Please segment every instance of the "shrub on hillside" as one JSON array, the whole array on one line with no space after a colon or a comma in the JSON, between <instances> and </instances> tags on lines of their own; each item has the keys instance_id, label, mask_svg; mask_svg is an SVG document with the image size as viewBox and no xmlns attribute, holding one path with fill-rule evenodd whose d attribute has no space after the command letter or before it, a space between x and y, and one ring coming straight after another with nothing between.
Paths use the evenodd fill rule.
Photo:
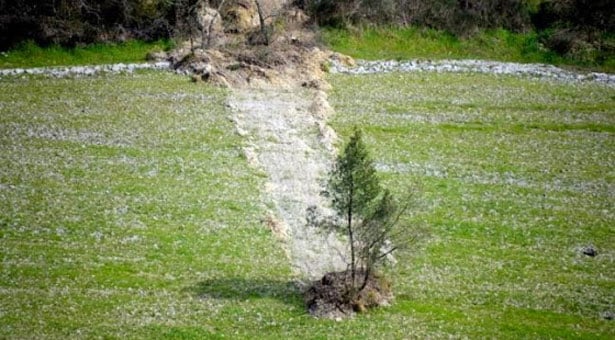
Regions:
<instances>
[{"instance_id":1,"label":"shrub on hillside","mask_svg":"<svg viewBox=\"0 0 615 340\"><path fill-rule=\"evenodd\" d=\"M547 48L559 54L581 62L591 64L607 58L613 58L615 50L609 41L609 37L615 29L615 13L612 9L612 0L549 0L541 3L537 11L532 17L532 22L537 29L542 30L541 41Z\"/></svg>"},{"instance_id":2,"label":"shrub on hillside","mask_svg":"<svg viewBox=\"0 0 615 340\"><path fill-rule=\"evenodd\" d=\"M446 30L458 34L465 34L479 28L504 28L516 31L527 29L530 23L529 6L522 0L369 0L302 0L296 2L307 10L318 24L338 27L350 24L366 23L414 25Z\"/></svg>"},{"instance_id":3,"label":"shrub on hillside","mask_svg":"<svg viewBox=\"0 0 615 340\"><path fill-rule=\"evenodd\" d=\"M174 23L175 2L171 2L163 0L129 0L123 1L103 0L99 1L89 0L73 0L44 2L33 0L17 0L9 2L0 1L0 49L7 49L25 40L32 40L41 45L56 44L66 46L72 46L97 42L121 41L130 38L135 38L145 40L154 40L170 37Z\"/></svg>"}]
</instances>

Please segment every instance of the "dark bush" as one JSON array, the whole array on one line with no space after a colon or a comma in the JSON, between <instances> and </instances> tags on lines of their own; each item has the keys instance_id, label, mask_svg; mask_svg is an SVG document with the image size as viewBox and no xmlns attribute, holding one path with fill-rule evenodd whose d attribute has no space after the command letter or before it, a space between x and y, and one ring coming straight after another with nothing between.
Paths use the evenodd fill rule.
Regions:
<instances>
[{"instance_id":1,"label":"dark bush","mask_svg":"<svg viewBox=\"0 0 615 340\"><path fill-rule=\"evenodd\" d=\"M537 12L533 15L532 20L535 27L541 30L549 28L566 28L578 30L592 31L611 31L615 30L615 13L612 0L549 0L541 3Z\"/></svg>"},{"instance_id":2,"label":"dark bush","mask_svg":"<svg viewBox=\"0 0 615 340\"><path fill-rule=\"evenodd\" d=\"M612 0L549 0L541 3L537 11L532 17L532 22L537 29L542 30L541 41L547 48L561 55L589 64L612 58L615 53L614 49L607 36L615 30L615 13L612 9Z\"/></svg>"},{"instance_id":3,"label":"dark bush","mask_svg":"<svg viewBox=\"0 0 615 340\"><path fill-rule=\"evenodd\" d=\"M557 30L546 31L544 42L547 48L561 55L568 53L574 45L576 40L579 40L578 33L572 30L568 29L557 29Z\"/></svg>"},{"instance_id":4,"label":"dark bush","mask_svg":"<svg viewBox=\"0 0 615 340\"><path fill-rule=\"evenodd\" d=\"M17 0L13 1L0 1L0 49L4 50L14 46L23 40L31 40L40 45L58 44L65 46L72 46L97 42L120 41L131 38L146 40L154 40L170 37L175 26L173 12L175 4L182 1L153 0L155 1L133 0L118 1L114 0L74 0L54 1Z\"/></svg>"},{"instance_id":5,"label":"dark bush","mask_svg":"<svg viewBox=\"0 0 615 340\"><path fill-rule=\"evenodd\" d=\"M526 30L530 25L529 9L523 0L302 0L297 2L306 8L318 24L337 27L352 24L358 24L365 23L414 25L446 30L459 34L465 34L479 28L504 28L516 31Z\"/></svg>"}]
</instances>

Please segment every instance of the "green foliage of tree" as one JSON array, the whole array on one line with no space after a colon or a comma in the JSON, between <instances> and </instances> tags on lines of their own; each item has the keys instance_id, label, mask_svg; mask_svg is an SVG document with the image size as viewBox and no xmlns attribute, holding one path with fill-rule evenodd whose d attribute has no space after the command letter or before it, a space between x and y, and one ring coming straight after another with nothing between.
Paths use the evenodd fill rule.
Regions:
<instances>
[{"instance_id":1,"label":"green foliage of tree","mask_svg":"<svg viewBox=\"0 0 615 340\"><path fill-rule=\"evenodd\" d=\"M380 194L381 189L372 160L369 157L366 147L361 138L361 132L357 129L355 133L351 138L344 151L338 158L333 169L330 173L328 185L328 191L333 207L339 216L343 218L346 224L345 229L348 235L351 253L351 260L350 264L353 282L355 281L357 264L356 253L363 249L356 249L359 240L354 237L362 218L369 216L372 207Z\"/></svg>"},{"instance_id":2,"label":"green foliage of tree","mask_svg":"<svg viewBox=\"0 0 615 340\"><path fill-rule=\"evenodd\" d=\"M351 292L358 295L365 287L374 270L390 254L402 246L409 244L414 235L406 228L399 228L400 218L404 213L409 205L400 206L389 191L381 186L373 161L363 140L361 131L356 129L341 154L337 158L328 178L327 189L323 194L331 200L332 207L336 214L335 218L327 223L313 223L317 219L311 218L312 223L322 226L326 226L333 231L347 236L350 249L350 261L349 266L351 278Z\"/></svg>"}]
</instances>

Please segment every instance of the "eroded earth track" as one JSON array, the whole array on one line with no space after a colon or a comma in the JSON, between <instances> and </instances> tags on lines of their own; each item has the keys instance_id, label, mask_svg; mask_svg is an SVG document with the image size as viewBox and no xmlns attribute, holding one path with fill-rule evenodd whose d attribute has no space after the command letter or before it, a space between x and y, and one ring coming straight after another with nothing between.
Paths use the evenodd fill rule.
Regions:
<instances>
[{"instance_id":1,"label":"eroded earth track","mask_svg":"<svg viewBox=\"0 0 615 340\"><path fill-rule=\"evenodd\" d=\"M265 199L270 206L268 223L272 229L283 241L296 273L302 277L312 279L318 278L328 271L346 269L343 255L345 248L341 242L331 235L326 237L313 228L306 226L306 208L312 205L323 206L321 195L322 185L334 156L333 150L334 132L324 123L329 109L324 92L310 89L269 87L256 89L235 89L229 99L229 104L232 108L237 132L246 138L245 154L251 165L264 171L267 177L264 193Z\"/></svg>"}]
</instances>

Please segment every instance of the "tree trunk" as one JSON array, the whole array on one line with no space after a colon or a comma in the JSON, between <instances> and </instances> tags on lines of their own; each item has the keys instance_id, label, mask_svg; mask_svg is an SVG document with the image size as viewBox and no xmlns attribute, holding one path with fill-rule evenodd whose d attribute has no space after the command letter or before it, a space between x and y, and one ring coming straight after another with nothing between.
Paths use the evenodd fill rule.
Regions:
<instances>
[{"instance_id":1,"label":"tree trunk","mask_svg":"<svg viewBox=\"0 0 615 340\"><path fill-rule=\"evenodd\" d=\"M351 272L352 286L355 287L356 283L355 278L356 280L356 266L355 253L354 236L352 223L353 211L352 209L353 201L354 190L352 181L354 180L351 177L351 185L349 195L348 209L347 214L348 232L351 254Z\"/></svg>"},{"instance_id":2,"label":"tree trunk","mask_svg":"<svg viewBox=\"0 0 615 340\"><path fill-rule=\"evenodd\" d=\"M357 293L359 293L365 289L369 279L370 274L371 276L371 265L367 265L365 269L365 273L363 277L363 281L361 286L358 290Z\"/></svg>"},{"instance_id":3,"label":"tree trunk","mask_svg":"<svg viewBox=\"0 0 615 340\"><path fill-rule=\"evenodd\" d=\"M257 12L259 17L260 28L261 34L263 37L264 41L264 45L268 46L270 42L269 39L269 35L266 28L265 21L265 17L259 0L254 0L257 8Z\"/></svg>"},{"instance_id":4,"label":"tree trunk","mask_svg":"<svg viewBox=\"0 0 615 340\"><path fill-rule=\"evenodd\" d=\"M205 41L203 33L202 42L202 47L203 49L211 47L212 32L213 26L215 22L220 15L221 14L219 14L226 0L222 0L219 5L216 13L212 18L209 23L207 30L207 38ZM205 29L205 25L203 25L203 30Z\"/></svg>"}]
</instances>

